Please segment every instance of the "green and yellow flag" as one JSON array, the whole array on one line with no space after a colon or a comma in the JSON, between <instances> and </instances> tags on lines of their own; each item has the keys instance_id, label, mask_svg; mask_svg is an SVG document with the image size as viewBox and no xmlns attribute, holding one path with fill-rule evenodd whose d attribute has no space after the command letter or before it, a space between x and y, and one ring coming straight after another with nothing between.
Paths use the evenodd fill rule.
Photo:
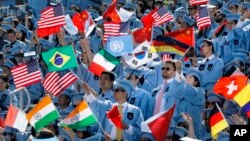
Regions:
<instances>
[{"instance_id":1,"label":"green and yellow flag","mask_svg":"<svg viewBox=\"0 0 250 141\"><path fill-rule=\"evenodd\" d=\"M42 57L47 66L49 71L56 71L63 70L71 68L76 67L78 66L75 54L72 46L65 46L61 47L57 47L50 50L42 53Z\"/></svg>"}]
</instances>

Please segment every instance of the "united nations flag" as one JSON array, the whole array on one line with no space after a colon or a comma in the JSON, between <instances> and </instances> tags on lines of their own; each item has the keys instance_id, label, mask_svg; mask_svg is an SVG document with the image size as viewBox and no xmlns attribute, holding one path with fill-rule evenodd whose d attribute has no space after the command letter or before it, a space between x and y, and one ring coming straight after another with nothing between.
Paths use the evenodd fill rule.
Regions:
<instances>
[{"instance_id":1,"label":"united nations flag","mask_svg":"<svg viewBox=\"0 0 250 141\"><path fill-rule=\"evenodd\" d=\"M42 57L47 66L49 71L56 71L63 70L71 68L76 67L78 66L75 54L72 46L62 46L64 47L60 47L54 48L46 52L44 52L42 53Z\"/></svg>"},{"instance_id":2,"label":"united nations flag","mask_svg":"<svg viewBox=\"0 0 250 141\"><path fill-rule=\"evenodd\" d=\"M132 37L131 35L127 35L125 36L113 36L109 37L108 42L107 40L106 51L107 51L111 54L116 57L119 56L120 56L125 53L131 53L133 50L133 42Z\"/></svg>"}]
</instances>

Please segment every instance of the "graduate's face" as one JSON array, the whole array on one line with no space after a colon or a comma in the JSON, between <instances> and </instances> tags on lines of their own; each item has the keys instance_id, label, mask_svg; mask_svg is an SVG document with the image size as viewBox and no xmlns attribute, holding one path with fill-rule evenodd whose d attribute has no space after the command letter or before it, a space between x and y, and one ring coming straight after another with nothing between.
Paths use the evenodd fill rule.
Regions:
<instances>
[{"instance_id":1,"label":"graduate's face","mask_svg":"<svg viewBox=\"0 0 250 141\"><path fill-rule=\"evenodd\" d=\"M115 101L121 104L126 101L126 91L122 88L118 88L114 90L114 95Z\"/></svg>"},{"instance_id":2,"label":"graduate's face","mask_svg":"<svg viewBox=\"0 0 250 141\"><path fill-rule=\"evenodd\" d=\"M0 78L0 90L4 90L6 87L7 83L3 80Z\"/></svg>"},{"instance_id":3,"label":"graduate's face","mask_svg":"<svg viewBox=\"0 0 250 141\"><path fill-rule=\"evenodd\" d=\"M206 42L202 42L204 43L201 45L201 50L200 50L202 55L206 55L211 52L212 52L212 46L209 46Z\"/></svg>"},{"instance_id":4,"label":"graduate's face","mask_svg":"<svg viewBox=\"0 0 250 141\"><path fill-rule=\"evenodd\" d=\"M165 63L163 67L162 68L162 76L164 79L168 79L172 78L175 73L174 66L173 65L169 63Z\"/></svg>"},{"instance_id":5,"label":"graduate's face","mask_svg":"<svg viewBox=\"0 0 250 141\"><path fill-rule=\"evenodd\" d=\"M194 75L188 74L186 77L186 79L187 83L188 83L193 86L195 86L197 83L198 82L194 80L196 79L192 76Z\"/></svg>"},{"instance_id":6,"label":"graduate's face","mask_svg":"<svg viewBox=\"0 0 250 141\"><path fill-rule=\"evenodd\" d=\"M132 81L130 82L134 85L132 86L137 86L138 82L139 82L139 78L134 75L129 76L131 75L129 74L127 74L126 79Z\"/></svg>"},{"instance_id":7,"label":"graduate's face","mask_svg":"<svg viewBox=\"0 0 250 141\"><path fill-rule=\"evenodd\" d=\"M235 26L236 28L236 23L233 21L228 21L227 24L227 28L230 32Z\"/></svg>"},{"instance_id":8,"label":"graduate's face","mask_svg":"<svg viewBox=\"0 0 250 141\"><path fill-rule=\"evenodd\" d=\"M113 83L113 81L111 81L109 75L107 74L102 74L100 77L99 84L100 88L104 90L110 89Z\"/></svg>"}]
</instances>

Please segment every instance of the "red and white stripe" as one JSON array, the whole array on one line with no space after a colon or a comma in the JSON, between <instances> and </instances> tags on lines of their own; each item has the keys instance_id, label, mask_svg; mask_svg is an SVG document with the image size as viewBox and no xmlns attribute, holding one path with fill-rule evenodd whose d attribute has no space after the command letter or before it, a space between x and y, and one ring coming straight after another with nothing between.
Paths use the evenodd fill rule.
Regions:
<instances>
[{"instance_id":1,"label":"red and white stripe","mask_svg":"<svg viewBox=\"0 0 250 141\"><path fill-rule=\"evenodd\" d=\"M208 3L208 0L190 0L189 3L190 1L190 5L202 5Z\"/></svg>"}]
</instances>

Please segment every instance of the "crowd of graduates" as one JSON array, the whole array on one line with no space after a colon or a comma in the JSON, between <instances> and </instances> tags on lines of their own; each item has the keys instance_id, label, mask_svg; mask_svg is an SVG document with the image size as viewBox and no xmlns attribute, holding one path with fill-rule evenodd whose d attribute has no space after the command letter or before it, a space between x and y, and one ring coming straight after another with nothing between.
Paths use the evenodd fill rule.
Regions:
<instances>
[{"instance_id":1,"label":"crowd of graduates","mask_svg":"<svg viewBox=\"0 0 250 141\"><path fill-rule=\"evenodd\" d=\"M170 52L158 52L159 57L135 69L129 66L122 57L118 57L120 63L111 71L103 71L99 77L88 70L95 54L105 47L103 40L104 31L103 26L104 20L100 18L112 2L111 0L103 0L99 2L92 0L73 0L51 1L51 3L62 3L65 9L65 15L68 14L72 17L75 13L87 9L97 25L87 38L83 32L73 35L62 27L59 33L42 38L38 38L36 31L41 5L48 5L47 1L41 0L35 3L31 0L26 11L17 11L15 16L9 16L0 12L0 112L0 116L4 121L10 104L22 109L26 108L31 109L48 93L44 88L41 81L26 88L28 93L22 90L13 93L16 89L11 70L15 66L35 58L38 60L43 78L49 72L42 58L41 53L57 47L72 45L75 50L79 67L70 69L80 79L57 96L50 95L59 113L61 118L49 124L39 131L35 130L30 124L24 133L7 126L1 126L1 135L6 141L47 140L77 141L84 140L116 140L141 141L156 140L154 135L141 129L141 123L154 116L169 109L175 104L175 109L165 139L175 141L181 138L186 137L204 141L214 140L223 141L229 141L230 126L217 132L212 130L211 119L211 111L216 107L221 110L226 122L230 125L248 125L249 109L243 109L237 102L213 91L217 81L223 77L228 77L238 75L250 76L250 60L249 56L250 46L250 2L241 2L237 0L210 0L207 4L211 24L201 29L197 27L196 21L199 5L190 5L189 0L175 0L171 2L162 0L117 0L117 9L121 8L134 13L129 20L129 28L131 32L137 28L143 28L141 18L156 8L165 6L174 19L159 26L153 26L153 40L158 36L179 30L184 30L193 26L195 33L195 45L188 50L183 56ZM59 122L72 112L82 100L86 101L98 121L96 124L76 129L72 129L58 126ZM118 106L122 121L122 132L107 118L106 114L114 105ZM34 51L36 55L25 56L24 53ZM237 89L228 86L228 91ZM169 59L164 59L167 53Z\"/></svg>"}]
</instances>

